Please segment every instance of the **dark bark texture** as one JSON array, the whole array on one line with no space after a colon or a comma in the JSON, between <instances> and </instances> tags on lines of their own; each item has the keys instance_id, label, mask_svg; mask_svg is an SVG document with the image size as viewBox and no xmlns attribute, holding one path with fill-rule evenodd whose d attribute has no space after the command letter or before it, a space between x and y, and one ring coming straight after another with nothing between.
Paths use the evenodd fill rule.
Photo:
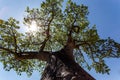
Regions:
<instances>
[{"instance_id":1,"label":"dark bark texture","mask_svg":"<svg viewBox=\"0 0 120 80\"><path fill-rule=\"evenodd\" d=\"M49 58L48 62L47 60L47 65L42 75L42 76L41 80L96 80L84 70L72 59L67 56L69 55L65 55L64 51L62 49L61 51L53 53L52 54Z\"/></svg>"}]
</instances>

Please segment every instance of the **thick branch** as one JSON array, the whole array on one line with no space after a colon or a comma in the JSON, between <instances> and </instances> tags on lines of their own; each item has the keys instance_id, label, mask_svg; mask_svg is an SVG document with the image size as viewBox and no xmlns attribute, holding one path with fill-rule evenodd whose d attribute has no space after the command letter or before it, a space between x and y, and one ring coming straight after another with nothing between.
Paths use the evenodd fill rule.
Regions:
<instances>
[{"instance_id":1,"label":"thick branch","mask_svg":"<svg viewBox=\"0 0 120 80\"><path fill-rule=\"evenodd\" d=\"M48 60L50 55L51 55L50 52L44 51L38 53L37 51L35 52L30 51L26 52L20 52L18 53L11 50L7 48L1 47L0 45L0 50L4 50L14 55L16 59L22 60L25 59L38 59L43 61L47 61Z\"/></svg>"},{"instance_id":2,"label":"thick branch","mask_svg":"<svg viewBox=\"0 0 120 80\"><path fill-rule=\"evenodd\" d=\"M17 59L21 59L19 60L23 59L21 60L26 59L38 59L43 61L47 61L49 59L50 53L46 51L42 51L42 52L37 53L39 52L25 52L17 53L18 55L17 54Z\"/></svg>"},{"instance_id":3,"label":"thick branch","mask_svg":"<svg viewBox=\"0 0 120 80\"><path fill-rule=\"evenodd\" d=\"M1 46L0 45L0 50L4 50L11 53L12 54L17 54L15 52L7 48L5 48Z\"/></svg>"},{"instance_id":4,"label":"thick branch","mask_svg":"<svg viewBox=\"0 0 120 80\"><path fill-rule=\"evenodd\" d=\"M76 18L71 25L70 31L69 31L68 36L67 45L69 42L73 42L72 36L74 25L75 21L76 23Z\"/></svg>"},{"instance_id":5,"label":"thick branch","mask_svg":"<svg viewBox=\"0 0 120 80\"><path fill-rule=\"evenodd\" d=\"M72 36L74 25L75 21L76 22L76 18L71 25L70 32L69 30L67 42L65 48L64 46L64 50L65 50L67 55L71 57L73 59L74 59L73 52L73 51L75 47L75 41Z\"/></svg>"}]
</instances>

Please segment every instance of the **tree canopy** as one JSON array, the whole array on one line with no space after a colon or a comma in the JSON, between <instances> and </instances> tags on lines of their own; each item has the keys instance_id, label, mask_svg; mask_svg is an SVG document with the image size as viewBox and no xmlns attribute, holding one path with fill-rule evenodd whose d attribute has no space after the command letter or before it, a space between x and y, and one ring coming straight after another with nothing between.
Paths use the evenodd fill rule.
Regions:
<instances>
[{"instance_id":1,"label":"tree canopy","mask_svg":"<svg viewBox=\"0 0 120 80\"><path fill-rule=\"evenodd\" d=\"M103 73L109 73L110 69L109 68L105 62L105 58L119 58L120 56L120 44L116 42L112 39L108 37L107 39L101 39L97 32L96 25L91 26L89 25L90 23L87 18L89 13L88 8L88 7L82 4L80 5L70 0L66 1L66 6L62 6L62 5L64 1L62 0L46 0L41 3L41 7L40 8L36 8L30 9L28 6L25 11L26 12L26 16L24 18L24 22L23 22L26 26L30 26L33 21L36 23L37 29L35 32L29 31L25 33L19 31L20 27L19 25L19 21L18 21L12 17L7 20L8 21L0 20L0 62L2 62L4 66L4 69L9 71L9 70L13 69L14 70L19 74L21 74L21 72L27 72L30 76L34 70L39 70L39 72L45 63L41 61L34 59L34 54L42 54L38 52L46 51L53 52L60 50L68 44L73 43L75 44L71 46L74 48L74 55L76 60L82 67L86 67L90 70L91 68L95 68L96 72ZM17 59L21 54L26 55L31 55L33 56L32 60L30 56L26 57L29 58L26 60L22 59ZM92 60L88 62L87 59Z\"/></svg>"}]
</instances>

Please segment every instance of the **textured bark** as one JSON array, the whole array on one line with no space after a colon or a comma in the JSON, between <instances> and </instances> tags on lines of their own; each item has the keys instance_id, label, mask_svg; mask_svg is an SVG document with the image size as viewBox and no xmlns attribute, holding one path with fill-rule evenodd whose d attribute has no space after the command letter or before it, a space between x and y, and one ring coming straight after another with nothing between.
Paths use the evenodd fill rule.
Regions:
<instances>
[{"instance_id":1,"label":"textured bark","mask_svg":"<svg viewBox=\"0 0 120 80\"><path fill-rule=\"evenodd\" d=\"M56 52L51 55L47 63L47 65L42 75L42 76L41 80L96 80L84 70L72 59L69 58L68 55L65 55L63 49L62 51Z\"/></svg>"},{"instance_id":2,"label":"textured bark","mask_svg":"<svg viewBox=\"0 0 120 80\"><path fill-rule=\"evenodd\" d=\"M46 51L34 51L20 52L16 52L8 48L3 48L5 47L0 46L0 50L3 50L14 55L16 57L14 58L18 60L29 59L38 59L42 61L47 61L50 55L51 55L50 52Z\"/></svg>"},{"instance_id":3,"label":"textured bark","mask_svg":"<svg viewBox=\"0 0 120 80\"><path fill-rule=\"evenodd\" d=\"M75 62L73 54L73 50L75 47L74 41L69 39L66 46L61 50L56 52L54 52L51 54L52 53L47 51L31 52L32 51L28 52L20 52L22 53L13 52L12 50L2 47L0 47L0 49L4 50L11 53L15 55L16 59L21 59L19 60L28 59L38 59L43 61L47 61L47 65L43 73L41 80L96 80L84 70Z\"/></svg>"},{"instance_id":4,"label":"textured bark","mask_svg":"<svg viewBox=\"0 0 120 80\"><path fill-rule=\"evenodd\" d=\"M50 52L44 51L40 51L42 52L37 53L39 52L25 52L17 53L15 54L15 58L18 60L31 59L37 59L43 61L47 61L50 55L51 55Z\"/></svg>"}]
</instances>

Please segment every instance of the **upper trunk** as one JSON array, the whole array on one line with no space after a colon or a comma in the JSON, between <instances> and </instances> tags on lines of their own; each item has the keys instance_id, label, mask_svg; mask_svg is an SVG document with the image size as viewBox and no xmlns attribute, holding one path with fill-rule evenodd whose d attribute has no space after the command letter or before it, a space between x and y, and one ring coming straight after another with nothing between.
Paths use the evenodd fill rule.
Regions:
<instances>
[{"instance_id":1,"label":"upper trunk","mask_svg":"<svg viewBox=\"0 0 120 80\"><path fill-rule=\"evenodd\" d=\"M71 58L71 55L67 55L70 53L66 53L68 54L65 53L70 51L66 49L61 49L63 50L53 53L52 54L49 59L47 63L47 65L42 76L41 80L96 80L91 76L77 64L73 58L73 55Z\"/></svg>"}]
</instances>

